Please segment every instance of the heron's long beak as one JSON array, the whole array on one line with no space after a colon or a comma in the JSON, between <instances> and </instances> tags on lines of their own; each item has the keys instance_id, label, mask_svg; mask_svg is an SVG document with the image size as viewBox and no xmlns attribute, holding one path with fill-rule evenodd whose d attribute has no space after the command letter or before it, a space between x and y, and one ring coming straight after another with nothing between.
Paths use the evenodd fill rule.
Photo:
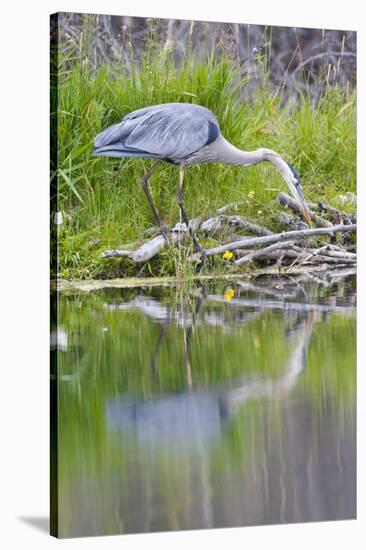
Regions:
<instances>
[{"instance_id":1,"label":"heron's long beak","mask_svg":"<svg viewBox=\"0 0 366 550\"><path fill-rule=\"evenodd\" d=\"M305 198L303 192L302 187L299 181L296 181L296 183L290 182L288 182L289 189L293 196L298 202L305 219L310 226L312 225L311 214L310 216L310 211L305 201Z\"/></svg>"},{"instance_id":2,"label":"heron's long beak","mask_svg":"<svg viewBox=\"0 0 366 550\"><path fill-rule=\"evenodd\" d=\"M287 184L290 192L298 203L305 219L311 227L311 216L310 211L306 203L301 184L299 175L292 165L286 161L279 155L273 151L265 150L264 160L268 160L274 164L283 177Z\"/></svg>"}]
</instances>

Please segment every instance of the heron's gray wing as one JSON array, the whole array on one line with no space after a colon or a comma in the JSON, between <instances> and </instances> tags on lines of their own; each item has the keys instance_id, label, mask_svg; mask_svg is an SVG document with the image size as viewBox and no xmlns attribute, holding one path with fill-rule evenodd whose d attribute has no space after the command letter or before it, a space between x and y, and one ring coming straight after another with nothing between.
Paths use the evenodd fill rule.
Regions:
<instances>
[{"instance_id":1,"label":"heron's gray wing","mask_svg":"<svg viewBox=\"0 0 366 550\"><path fill-rule=\"evenodd\" d=\"M217 138L219 131L219 126L213 114L207 109L199 105L179 103L172 103L152 106L129 113L120 123L110 126L97 135L94 143L97 148L110 147L123 151L132 151L137 154L144 153L160 158L183 159L200 149Z\"/></svg>"},{"instance_id":2,"label":"heron's gray wing","mask_svg":"<svg viewBox=\"0 0 366 550\"><path fill-rule=\"evenodd\" d=\"M214 117L210 117L206 115L207 110L194 110L174 109L173 106L169 109L148 111L142 116L136 119L127 119L125 123L130 123L135 122L135 126L129 134L125 142L126 146L162 156L162 157L176 159L182 159L197 151L218 137L219 129Z\"/></svg>"},{"instance_id":3,"label":"heron's gray wing","mask_svg":"<svg viewBox=\"0 0 366 550\"><path fill-rule=\"evenodd\" d=\"M123 143L123 140L128 137L128 136L138 123L137 121L124 119L122 122L112 125L108 127L101 132L95 137L94 142L95 147L101 147L117 143Z\"/></svg>"}]
</instances>

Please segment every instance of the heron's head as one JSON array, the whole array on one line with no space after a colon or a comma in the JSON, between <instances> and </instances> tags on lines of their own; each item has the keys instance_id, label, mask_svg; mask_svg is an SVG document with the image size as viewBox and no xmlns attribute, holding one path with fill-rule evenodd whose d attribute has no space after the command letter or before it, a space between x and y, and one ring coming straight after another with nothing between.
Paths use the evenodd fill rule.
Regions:
<instances>
[{"instance_id":1,"label":"heron's head","mask_svg":"<svg viewBox=\"0 0 366 550\"><path fill-rule=\"evenodd\" d=\"M264 160L267 160L273 163L277 168L286 182L290 192L294 198L299 204L302 212L307 222L311 225L311 221L310 212L305 200L300 180L300 176L293 166L287 162L283 160L281 156L270 150L264 150Z\"/></svg>"}]
</instances>

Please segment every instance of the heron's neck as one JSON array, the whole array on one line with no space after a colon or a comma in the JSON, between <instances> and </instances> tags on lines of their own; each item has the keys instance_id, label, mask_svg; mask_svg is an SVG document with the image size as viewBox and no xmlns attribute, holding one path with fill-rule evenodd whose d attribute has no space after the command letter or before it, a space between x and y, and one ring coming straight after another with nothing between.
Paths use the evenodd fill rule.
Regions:
<instances>
[{"instance_id":1,"label":"heron's neck","mask_svg":"<svg viewBox=\"0 0 366 550\"><path fill-rule=\"evenodd\" d=\"M269 149L262 148L252 151L244 151L234 146L221 136L221 139L217 145L216 149L218 162L240 166L251 166L264 161L269 161L275 166L282 175L288 170L287 164L276 152Z\"/></svg>"},{"instance_id":2,"label":"heron's neck","mask_svg":"<svg viewBox=\"0 0 366 550\"><path fill-rule=\"evenodd\" d=\"M263 157L262 150L260 149L253 151L244 151L234 146L225 139L226 138L221 137L220 141L216 143L216 147L217 161L221 163L234 165L241 166L251 166L256 164L265 160Z\"/></svg>"}]
</instances>

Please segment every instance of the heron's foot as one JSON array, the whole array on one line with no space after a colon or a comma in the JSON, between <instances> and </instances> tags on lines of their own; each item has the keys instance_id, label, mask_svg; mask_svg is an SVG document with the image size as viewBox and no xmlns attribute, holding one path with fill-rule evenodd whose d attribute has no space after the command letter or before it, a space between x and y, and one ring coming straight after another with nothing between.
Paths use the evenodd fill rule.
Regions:
<instances>
[{"instance_id":1,"label":"heron's foot","mask_svg":"<svg viewBox=\"0 0 366 550\"><path fill-rule=\"evenodd\" d=\"M201 255L205 254L205 249L197 238L197 237L193 235L192 240L193 238L194 252L201 253Z\"/></svg>"},{"instance_id":2,"label":"heron's foot","mask_svg":"<svg viewBox=\"0 0 366 550\"><path fill-rule=\"evenodd\" d=\"M201 246L200 250L196 251L200 253L200 257L202 261L204 261L206 260L208 256L207 255L207 249L202 246Z\"/></svg>"},{"instance_id":3,"label":"heron's foot","mask_svg":"<svg viewBox=\"0 0 366 550\"><path fill-rule=\"evenodd\" d=\"M200 254L199 259L198 266L198 270L200 274L206 267L207 267L209 262L209 258L207 254L206 250L207 249L202 247L202 249L199 254Z\"/></svg>"},{"instance_id":4,"label":"heron's foot","mask_svg":"<svg viewBox=\"0 0 366 550\"><path fill-rule=\"evenodd\" d=\"M206 252L206 248L204 248L200 242L196 239L194 241L194 250L197 254L198 255L199 253L199 257L200 271L203 269L207 262L208 257Z\"/></svg>"},{"instance_id":5,"label":"heron's foot","mask_svg":"<svg viewBox=\"0 0 366 550\"><path fill-rule=\"evenodd\" d=\"M167 243L170 243L170 231L168 226L161 225L160 228L160 232L161 234L164 238Z\"/></svg>"}]
</instances>

